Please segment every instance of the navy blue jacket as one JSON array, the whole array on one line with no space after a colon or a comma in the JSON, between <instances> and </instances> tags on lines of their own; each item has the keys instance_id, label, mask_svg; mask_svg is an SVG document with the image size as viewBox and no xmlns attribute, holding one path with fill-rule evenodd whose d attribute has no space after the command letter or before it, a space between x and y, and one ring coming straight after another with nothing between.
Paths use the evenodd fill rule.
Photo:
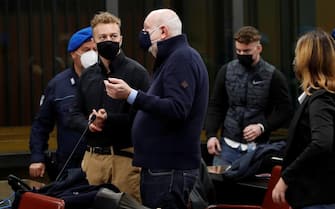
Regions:
<instances>
[{"instance_id":1,"label":"navy blue jacket","mask_svg":"<svg viewBox=\"0 0 335 209\"><path fill-rule=\"evenodd\" d=\"M158 45L158 53L156 59L152 84L147 93L139 92L134 102L134 106L139 109L134 121L132 131L132 136L135 152L133 165L146 168L171 169L190 169L199 168L200 162L200 135L207 106L208 100L208 75L207 70L199 54L194 49L190 47L185 35L180 35L157 43Z\"/></svg>"},{"instance_id":2,"label":"navy blue jacket","mask_svg":"<svg viewBox=\"0 0 335 209\"><path fill-rule=\"evenodd\" d=\"M248 152L243 155L238 159L233 162L230 168L226 170L223 174L223 176L227 179L235 181L238 181L249 177L253 177L259 170L263 162L269 154L282 152L281 151L285 148L287 142L283 141L276 141L272 142L264 143L257 145L255 151Z\"/></svg>"},{"instance_id":3,"label":"navy blue jacket","mask_svg":"<svg viewBox=\"0 0 335 209\"><path fill-rule=\"evenodd\" d=\"M78 77L73 68L69 68L56 75L53 79L49 81L44 93L41 98L39 111L36 115L32 125L30 138L31 162L45 162L44 152L48 149L48 145L49 135L52 131L56 123L57 126L57 162L64 163L72 151L80 136L80 132L71 129L65 125L69 114L69 107L73 104L77 87ZM79 146L74 158L81 158L84 152L84 146L83 144Z\"/></svg>"}]
</instances>

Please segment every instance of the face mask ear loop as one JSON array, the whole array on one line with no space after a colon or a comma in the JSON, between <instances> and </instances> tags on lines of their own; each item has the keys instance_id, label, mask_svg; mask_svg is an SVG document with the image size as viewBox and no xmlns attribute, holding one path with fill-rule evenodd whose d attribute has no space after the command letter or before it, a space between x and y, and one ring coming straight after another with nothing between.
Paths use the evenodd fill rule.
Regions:
<instances>
[{"instance_id":1,"label":"face mask ear loop","mask_svg":"<svg viewBox=\"0 0 335 209\"><path fill-rule=\"evenodd\" d=\"M74 53L78 55L80 58L82 55L83 54L79 54L76 50Z\"/></svg>"}]
</instances>

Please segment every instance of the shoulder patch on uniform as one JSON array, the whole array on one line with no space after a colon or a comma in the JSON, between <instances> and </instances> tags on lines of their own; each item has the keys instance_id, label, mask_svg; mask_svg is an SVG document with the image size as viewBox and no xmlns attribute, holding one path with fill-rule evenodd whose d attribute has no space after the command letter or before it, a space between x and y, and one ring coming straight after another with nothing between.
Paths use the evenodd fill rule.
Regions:
<instances>
[{"instance_id":1,"label":"shoulder patch on uniform","mask_svg":"<svg viewBox=\"0 0 335 209\"><path fill-rule=\"evenodd\" d=\"M45 99L45 95L42 95L40 99L40 106L42 106L44 102Z\"/></svg>"},{"instance_id":2,"label":"shoulder patch on uniform","mask_svg":"<svg viewBox=\"0 0 335 209\"><path fill-rule=\"evenodd\" d=\"M190 85L186 82L188 81L183 80L185 81L183 81L180 83L181 87L186 88Z\"/></svg>"},{"instance_id":3,"label":"shoulder patch on uniform","mask_svg":"<svg viewBox=\"0 0 335 209\"><path fill-rule=\"evenodd\" d=\"M70 79L71 85L75 85L75 83L76 83L74 78L72 76Z\"/></svg>"}]
</instances>

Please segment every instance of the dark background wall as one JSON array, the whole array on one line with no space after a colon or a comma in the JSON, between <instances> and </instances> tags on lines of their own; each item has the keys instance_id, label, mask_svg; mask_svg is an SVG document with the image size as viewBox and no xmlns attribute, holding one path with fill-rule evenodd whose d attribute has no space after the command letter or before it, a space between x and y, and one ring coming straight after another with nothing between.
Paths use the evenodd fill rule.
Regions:
<instances>
[{"instance_id":1,"label":"dark background wall","mask_svg":"<svg viewBox=\"0 0 335 209\"><path fill-rule=\"evenodd\" d=\"M190 44L199 51L207 65L211 85L214 81L216 73L222 64L234 58L234 51L232 37L236 29L243 25L252 25L260 29L263 35L263 58L271 62L287 76L292 94L292 99L296 97L298 85L292 72L293 51L296 39L301 34L316 27L320 27L330 32L334 26L335 13L330 9L335 7L335 2L328 0L234 0L135 0L99 0L95 1L85 0L0 0L0 126L21 126L30 125L33 117L38 108L40 96L48 81L57 73L71 65L70 58L66 51L67 42L74 31L89 24L90 20L96 12L108 10L120 17L122 21L122 30L124 37L123 48L127 55L139 61L151 72L153 58L148 54L141 51L138 45L138 33L142 28L143 21L148 12L157 8L173 8L182 19L184 32L188 35Z\"/></svg>"}]
</instances>

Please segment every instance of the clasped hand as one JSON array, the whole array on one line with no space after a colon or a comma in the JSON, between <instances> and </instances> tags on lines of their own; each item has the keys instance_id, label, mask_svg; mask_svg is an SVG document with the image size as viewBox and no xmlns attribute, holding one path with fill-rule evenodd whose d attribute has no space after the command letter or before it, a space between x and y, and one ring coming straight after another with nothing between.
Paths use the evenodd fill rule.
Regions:
<instances>
[{"instance_id":1,"label":"clasped hand","mask_svg":"<svg viewBox=\"0 0 335 209\"><path fill-rule=\"evenodd\" d=\"M107 113L105 109L102 108L97 111L94 109L93 108L92 112L89 117L91 118L93 114L94 116L95 114L96 118L89 126L89 130L92 132L98 132L102 131L102 130L104 126L105 121L107 118Z\"/></svg>"},{"instance_id":2,"label":"clasped hand","mask_svg":"<svg viewBox=\"0 0 335 209\"><path fill-rule=\"evenodd\" d=\"M262 131L259 125L257 124L251 124L247 126L246 126L243 131L243 138L248 142L254 141L256 138L262 134Z\"/></svg>"}]
</instances>

